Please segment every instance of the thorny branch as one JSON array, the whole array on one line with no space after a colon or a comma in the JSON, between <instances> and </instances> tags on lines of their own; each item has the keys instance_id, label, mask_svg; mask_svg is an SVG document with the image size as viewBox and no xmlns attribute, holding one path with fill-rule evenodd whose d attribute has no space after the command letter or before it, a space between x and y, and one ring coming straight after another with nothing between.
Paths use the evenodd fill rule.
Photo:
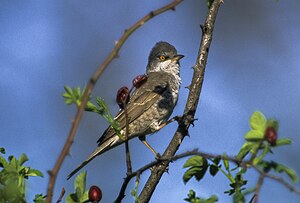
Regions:
<instances>
[{"instance_id":1,"label":"thorny branch","mask_svg":"<svg viewBox=\"0 0 300 203\"><path fill-rule=\"evenodd\" d=\"M167 148L163 154L161 159L169 159L174 156L184 138L188 133L188 129L190 125L194 120L194 116L197 108L201 90L204 78L204 74L208 55L209 48L212 40L212 35L215 22L217 16L218 10L223 0L214 0L208 12L206 20L202 30L202 35L201 42L196 63L194 67L194 72L191 85L189 87L190 92L187 101L182 120L180 121L176 132ZM169 165L170 161L164 161L154 166L148 179L138 198L138 202L149 202L150 199L155 189L163 174Z\"/></svg>"},{"instance_id":2,"label":"thorny branch","mask_svg":"<svg viewBox=\"0 0 300 203\"><path fill-rule=\"evenodd\" d=\"M90 79L85 90L80 108L78 108L76 115L72 121L72 125L69 134L62 150L52 170L48 172L50 177L48 185L46 203L51 203L52 201L53 192L56 179L58 173L65 158L69 153L70 148L72 144L79 125L81 119L86 105L88 100L88 98L92 91L97 81L100 76L111 62L115 58L118 56L118 53L122 46L131 34L146 23L148 21L154 17L165 12L169 10L175 10L175 7L184 0L173 0L172 2L158 9L151 12L142 18L138 21L132 26L128 29L126 29L124 33L120 39L116 41L115 46L111 52L100 66L96 70Z\"/></svg>"}]
</instances>

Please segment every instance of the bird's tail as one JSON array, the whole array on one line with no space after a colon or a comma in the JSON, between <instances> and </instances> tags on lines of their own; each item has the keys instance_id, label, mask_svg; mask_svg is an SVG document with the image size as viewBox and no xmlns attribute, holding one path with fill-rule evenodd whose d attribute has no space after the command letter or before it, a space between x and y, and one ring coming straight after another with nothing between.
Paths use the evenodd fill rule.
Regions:
<instances>
[{"instance_id":1,"label":"bird's tail","mask_svg":"<svg viewBox=\"0 0 300 203\"><path fill-rule=\"evenodd\" d=\"M67 180L68 180L81 169L91 161L97 156L103 153L108 149L110 149L111 144L112 145L119 140L119 138L118 136L114 136L104 142L96 148L96 150L82 163L68 175Z\"/></svg>"}]
</instances>

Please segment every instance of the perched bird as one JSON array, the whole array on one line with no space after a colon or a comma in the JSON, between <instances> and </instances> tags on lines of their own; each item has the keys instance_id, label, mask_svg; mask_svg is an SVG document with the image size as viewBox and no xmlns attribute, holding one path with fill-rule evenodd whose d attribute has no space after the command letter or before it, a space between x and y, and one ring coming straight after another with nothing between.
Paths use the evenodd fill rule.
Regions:
<instances>
[{"instance_id":1,"label":"perched bird","mask_svg":"<svg viewBox=\"0 0 300 203\"><path fill-rule=\"evenodd\" d=\"M147 80L139 87L135 89L126 107L128 123L128 140L138 136L142 142L154 153L157 154L154 150L146 141L145 136L156 132L162 128L167 122L173 111L178 99L178 92L181 84L180 73L180 67L179 60L185 56L177 54L177 51L174 46L166 42L158 42L152 49L149 56L146 71ZM68 179L70 178L82 168L97 156L125 142L116 133L114 129L110 126L103 134L98 141L98 146L96 149L85 161L69 174ZM124 109L120 111L114 119L118 124L121 130L122 137L125 137L126 129L126 122Z\"/></svg>"}]
</instances>

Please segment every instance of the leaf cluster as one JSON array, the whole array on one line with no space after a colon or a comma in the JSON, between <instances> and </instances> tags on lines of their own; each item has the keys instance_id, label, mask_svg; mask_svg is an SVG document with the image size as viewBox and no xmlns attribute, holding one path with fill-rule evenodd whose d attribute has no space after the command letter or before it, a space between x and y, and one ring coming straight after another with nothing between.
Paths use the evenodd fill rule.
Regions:
<instances>
[{"instance_id":1,"label":"leaf cluster","mask_svg":"<svg viewBox=\"0 0 300 203\"><path fill-rule=\"evenodd\" d=\"M88 172L84 171L78 175L75 180L74 184L75 192L70 194L66 197L66 202L69 203L80 203L89 202L88 191L87 189L86 191L86 179L87 173Z\"/></svg>"},{"instance_id":2,"label":"leaf cluster","mask_svg":"<svg viewBox=\"0 0 300 203\"><path fill-rule=\"evenodd\" d=\"M291 139L285 138L277 139L277 132L279 127L278 121L274 119L267 119L261 112L257 111L250 116L250 125L251 129L246 133L245 138L246 141L241 148L239 152L235 157L230 160L235 159L234 166L230 166L227 155L219 156L213 159L206 158L202 156L194 156L189 158L184 164L183 168L187 168L183 176L183 182L186 184L193 177L199 182L205 175L208 170L211 175L214 176L220 171L229 181L230 189L224 192L229 195L233 195L233 202L245 202L245 195L255 192L254 189L250 189L246 190L247 181L243 178L249 168L253 166L267 173L272 171L276 173L285 173L295 184L298 180L298 176L294 170L282 164L272 161L265 160L266 156L273 153L272 148L291 144ZM200 198L196 197L194 191L190 191L188 198L184 199L189 202L199 202ZM276 137L273 137L275 143L270 143L267 137L267 129L271 128L275 134L276 132ZM250 157L249 161L244 158ZM220 164L221 158L223 162Z\"/></svg>"},{"instance_id":3,"label":"leaf cluster","mask_svg":"<svg viewBox=\"0 0 300 203\"><path fill-rule=\"evenodd\" d=\"M25 153L20 155L19 159L13 156L9 156L6 161L2 154L5 154L5 149L0 147L0 168L2 168L0 172L0 202L26 202L25 193L26 184L26 180L30 177L34 177L36 176L43 177L43 173L38 170L22 165L29 160ZM39 195L38 199L36 199L33 201L41 203L41 201L45 199L45 196ZM39 199L40 201L34 201Z\"/></svg>"},{"instance_id":4,"label":"leaf cluster","mask_svg":"<svg viewBox=\"0 0 300 203\"><path fill-rule=\"evenodd\" d=\"M93 112L98 114L106 120L120 137L121 135L121 131L119 125L116 123L103 99L99 97L96 97L96 104L95 104L91 101L92 97L90 96L85 108L85 111ZM66 105L70 105L75 104L78 109L81 105L83 96L85 89L84 87L81 91L80 87L76 87L72 88L68 86L64 86L65 91L62 96L64 97ZM123 137L120 138L124 139Z\"/></svg>"}]
</instances>

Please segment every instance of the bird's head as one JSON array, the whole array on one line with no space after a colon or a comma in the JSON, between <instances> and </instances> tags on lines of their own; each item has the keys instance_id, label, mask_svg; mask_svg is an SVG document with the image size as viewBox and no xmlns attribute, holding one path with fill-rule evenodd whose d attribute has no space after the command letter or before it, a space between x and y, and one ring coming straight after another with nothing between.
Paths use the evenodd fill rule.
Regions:
<instances>
[{"instance_id":1,"label":"bird's head","mask_svg":"<svg viewBox=\"0 0 300 203\"><path fill-rule=\"evenodd\" d=\"M147 68L147 73L152 72L159 72L161 71L170 73L175 74L179 74L179 69L180 65L179 64L179 60L185 56L177 54L177 52L176 48L172 45L166 42L160 42L156 43L156 44L152 49L149 56Z\"/></svg>"}]
</instances>

